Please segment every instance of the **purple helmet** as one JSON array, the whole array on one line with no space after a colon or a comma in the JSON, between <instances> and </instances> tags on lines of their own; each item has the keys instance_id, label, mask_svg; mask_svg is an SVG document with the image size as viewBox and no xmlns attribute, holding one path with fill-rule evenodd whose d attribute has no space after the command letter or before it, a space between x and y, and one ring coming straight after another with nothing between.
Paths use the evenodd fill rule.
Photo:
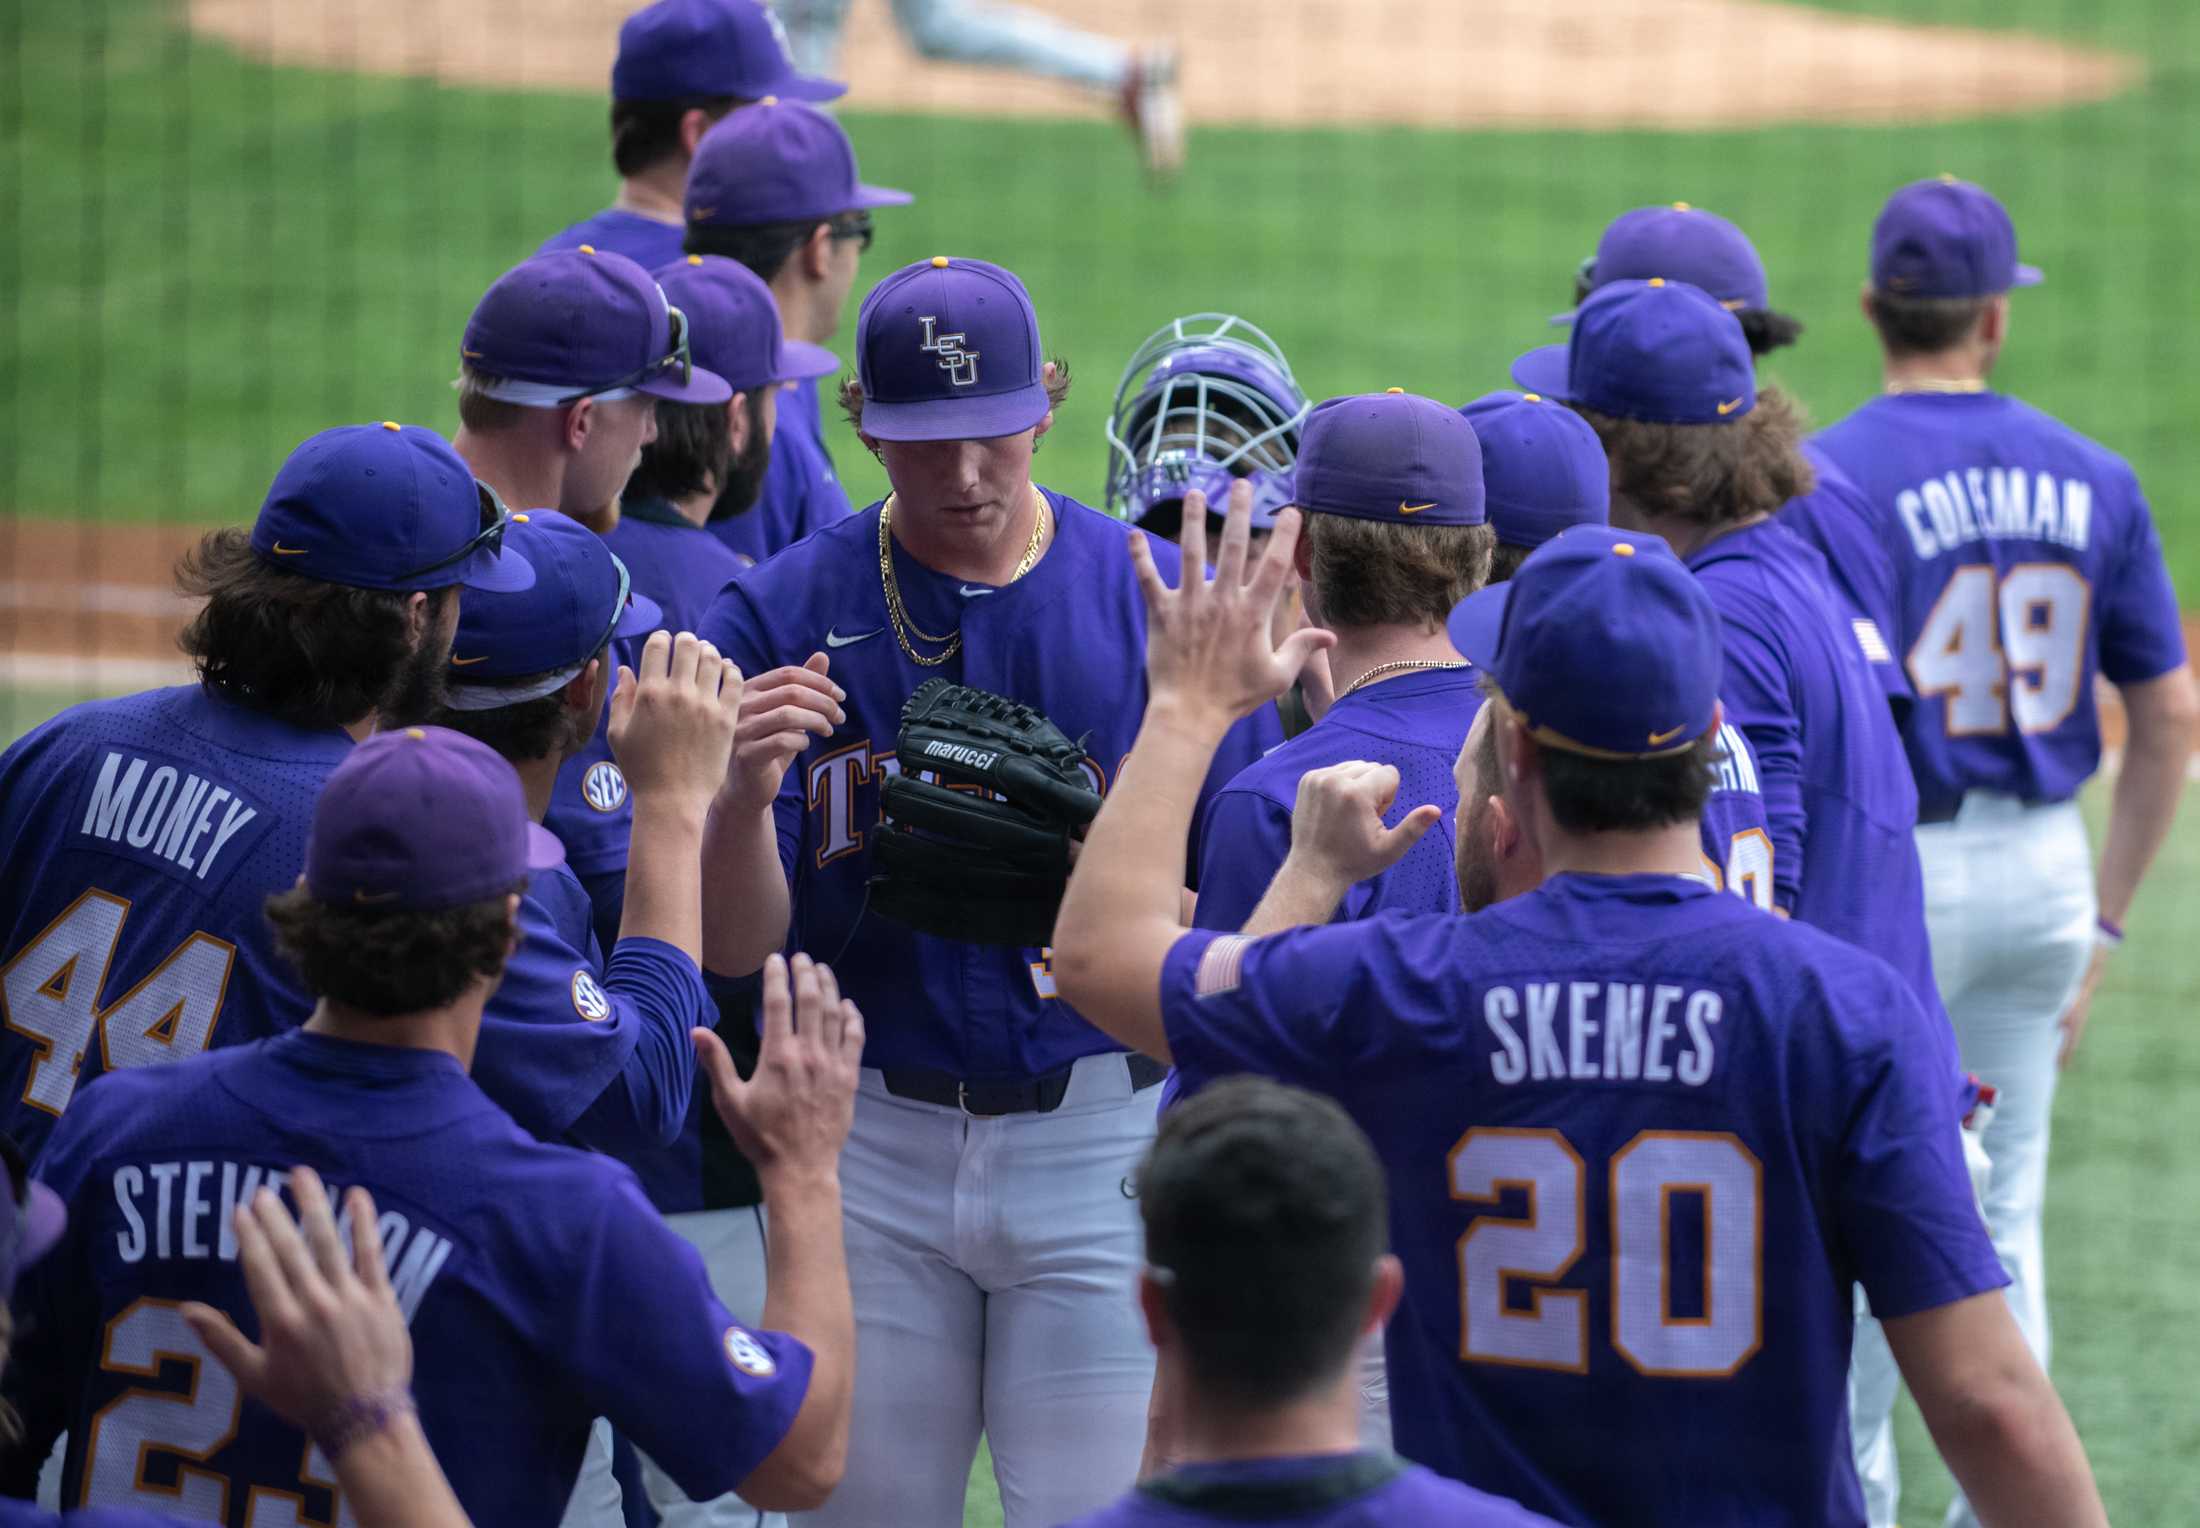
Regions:
<instances>
[{"instance_id":1,"label":"purple helmet","mask_svg":"<svg viewBox=\"0 0 2200 1528\"><path fill-rule=\"evenodd\" d=\"M1243 477L1254 485L1254 527L1272 527L1276 513L1291 502L1300 427L1310 407L1279 347L1263 330L1240 318L1219 312L1180 317L1148 337L1125 366L1106 428L1109 459L1106 507L1113 516L1143 526L1161 510L1178 510L1186 493L1197 488L1219 515L1232 483Z\"/></svg>"}]
</instances>

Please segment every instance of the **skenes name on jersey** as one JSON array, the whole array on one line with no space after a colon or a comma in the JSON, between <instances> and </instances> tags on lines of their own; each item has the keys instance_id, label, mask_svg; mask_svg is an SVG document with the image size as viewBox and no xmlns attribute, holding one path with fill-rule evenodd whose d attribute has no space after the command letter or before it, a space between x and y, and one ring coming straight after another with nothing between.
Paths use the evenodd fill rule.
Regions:
<instances>
[{"instance_id":1,"label":"skenes name on jersey","mask_svg":"<svg viewBox=\"0 0 2200 1528\"><path fill-rule=\"evenodd\" d=\"M152 752L108 748L80 795L79 834L138 861L176 875L206 881L235 839L264 815L233 787L197 773L188 763ZM228 859L237 862L257 835L256 829Z\"/></svg>"},{"instance_id":2,"label":"skenes name on jersey","mask_svg":"<svg viewBox=\"0 0 2200 1528\"><path fill-rule=\"evenodd\" d=\"M1997 466L1951 470L1896 493L1895 508L1917 557L1927 560L1980 540L2024 540L2058 545L2081 552L2089 546L2094 492L2090 481L2074 477L2057 478L2049 472Z\"/></svg>"},{"instance_id":3,"label":"skenes name on jersey","mask_svg":"<svg viewBox=\"0 0 2200 1528\"><path fill-rule=\"evenodd\" d=\"M1481 1015L1496 1047L1488 1055L1490 1075L1507 1087L1527 1081L1639 1081L1699 1088L1713 1077L1718 1058L1712 1033L1721 1020L1726 1002L1717 991L1696 987L1615 979L1552 981L1492 985L1483 994Z\"/></svg>"}]
</instances>

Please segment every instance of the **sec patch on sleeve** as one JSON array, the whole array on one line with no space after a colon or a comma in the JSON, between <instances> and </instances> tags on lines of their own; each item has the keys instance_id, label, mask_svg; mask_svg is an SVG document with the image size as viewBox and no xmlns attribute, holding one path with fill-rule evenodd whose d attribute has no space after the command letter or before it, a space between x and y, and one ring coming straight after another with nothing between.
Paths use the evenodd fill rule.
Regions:
<instances>
[{"instance_id":1,"label":"sec patch on sleeve","mask_svg":"<svg viewBox=\"0 0 2200 1528\"><path fill-rule=\"evenodd\" d=\"M611 1014L611 1006L607 994L589 971L582 969L574 972L571 982L571 996L576 1011L585 1021L600 1022L607 1020Z\"/></svg>"},{"instance_id":2,"label":"sec patch on sleeve","mask_svg":"<svg viewBox=\"0 0 2200 1528\"><path fill-rule=\"evenodd\" d=\"M724 1333L723 1344L729 1362L738 1370L753 1377L766 1377L776 1373L776 1363L769 1353L739 1326L729 1326Z\"/></svg>"}]
</instances>

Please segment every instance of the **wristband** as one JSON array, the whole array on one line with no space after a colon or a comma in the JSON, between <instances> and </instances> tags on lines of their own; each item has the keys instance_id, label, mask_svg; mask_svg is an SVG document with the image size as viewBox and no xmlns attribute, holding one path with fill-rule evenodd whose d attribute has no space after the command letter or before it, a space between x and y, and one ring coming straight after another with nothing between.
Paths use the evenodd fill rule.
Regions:
<instances>
[{"instance_id":1,"label":"wristband","mask_svg":"<svg viewBox=\"0 0 2200 1528\"><path fill-rule=\"evenodd\" d=\"M333 1465L350 1446L388 1427L397 1417L415 1413L415 1404L408 1388L401 1387L389 1391L352 1397L314 1419L305 1430L327 1460Z\"/></svg>"},{"instance_id":2,"label":"wristband","mask_svg":"<svg viewBox=\"0 0 2200 1528\"><path fill-rule=\"evenodd\" d=\"M2104 917L2097 918L2096 931L2096 943L2105 948L2112 949L2119 947L2125 937L2122 927Z\"/></svg>"}]
</instances>

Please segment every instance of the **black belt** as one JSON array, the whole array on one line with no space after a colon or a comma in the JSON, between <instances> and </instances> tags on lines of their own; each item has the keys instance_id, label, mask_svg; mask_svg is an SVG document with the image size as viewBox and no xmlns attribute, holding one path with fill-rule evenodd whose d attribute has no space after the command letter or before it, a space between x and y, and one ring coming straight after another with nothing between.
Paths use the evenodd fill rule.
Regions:
<instances>
[{"instance_id":1,"label":"black belt","mask_svg":"<svg viewBox=\"0 0 2200 1528\"><path fill-rule=\"evenodd\" d=\"M974 1117L992 1117L1020 1113L1048 1113L1058 1108L1066 1095L1073 1068L1067 1067L1035 1078L972 1081L930 1069L887 1069L881 1072L886 1090L895 1096L947 1108L955 1108ZM1169 1071L1165 1065L1137 1052L1123 1055L1134 1093L1161 1083Z\"/></svg>"},{"instance_id":2,"label":"black belt","mask_svg":"<svg viewBox=\"0 0 2200 1528\"><path fill-rule=\"evenodd\" d=\"M1917 818L1918 825L1943 825L1956 820L1966 797L1959 795L1952 799L1933 803L1921 802ZM2061 804L2071 798L2025 798L2021 804L2028 810Z\"/></svg>"}]
</instances>

